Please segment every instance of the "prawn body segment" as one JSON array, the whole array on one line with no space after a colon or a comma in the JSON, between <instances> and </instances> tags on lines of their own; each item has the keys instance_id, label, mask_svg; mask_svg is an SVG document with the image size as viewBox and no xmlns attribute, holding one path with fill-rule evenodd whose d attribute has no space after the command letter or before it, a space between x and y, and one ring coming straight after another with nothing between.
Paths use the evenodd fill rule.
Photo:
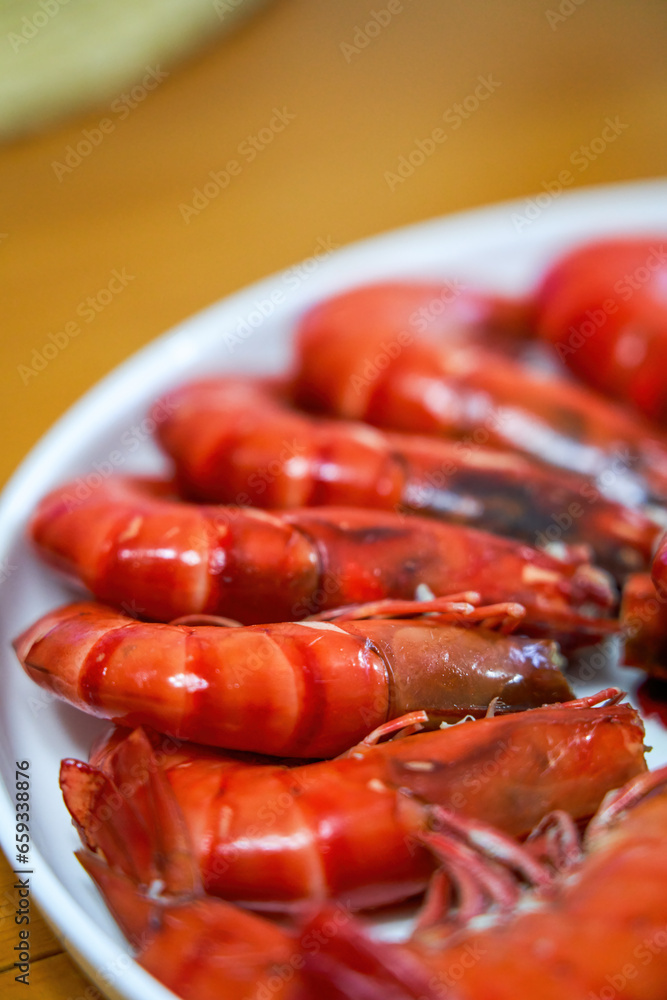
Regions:
<instances>
[{"instance_id":1,"label":"prawn body segment","mask_svg":"<svg viewBox=\"0 0 667 1000\"><path fill-rule=\"evenodd\" d=\"M377 745L357 747L343 758L289 768L263 763L248 763L213 750L178 748L172 762L164 753L162 766L182 814L206 891L232 901L280 910L310 899L339 898L355 908L373 907L406 898L423 889L434 864L419 836L431 825L429 806L440 805L492 824L513 835L524 836L552 809L567 809L575 819L592 816L606 792L644 770L643 730L635 712L627 705L592 706L574 703L474 721ZM88 846L98 846L106 796L132 779L134 735L116 741L112 753L97 750L102 768L66 760L61 771L65 800Z\"/></svg>"},{"instance_id":2,"label":"prawn body segment","mask_svg":"<svg viewBox=\"0 0 667 1000\"><path fill-rule=\"evenodd\" d=\"M391 433L354 421L328 420L293 410L285 397L286 387L251 378L216 377L189 383L169 394L169 415L158 427L159 440L176 464L179 487L186 497L202 502L247 504L272 509L342 504L425 514L545 546L556 540L592 548L597 562L618 576L648 567L653 543L660 529L643 511L608 500L586 477L551 468L516 452L462 444L433 437ZM564 520L561 512L574 511Z\"/></svg>"},{"instance_id":3,"label":"prawn body segment","mask_svg":"<svg viewBox=\"0 0 667 1000\"><path fill-rule=\"evenodd\" d=\"M667 972L667 905L664 889L667 872L664 832L667 815L667 768L631 779L625 787L609 796L586 830L583 853L578 847L555 865L532 852L537 841L532 837L522 846L498 835L500 831L474 823L462 824L452 816L455 829L471 831L467 840L457 837L443 844L443 866L434 878L432 886L446 885L445 894L435 893L444 911L438 923L419 926L406 944L391 944L371 938L356 920L348 920L335 936L321 933L333 916L333 907L322 907L305 926L311 940L323 941L323 948L306 953L305 973L314 993L329 1000L346 1000L350 983L364 1000L438 1000L450 994L460 1000L564 1000L622 997L634 1000L662 1000ZM527 869L511 868L518 861L527 863ZM629 808L616 810L626 797ZM530 880L530 872L539 877L539 882Z\"/></svg>"},{"instance_id":4,"label":"prawn body segment","mask_svg":"<svg viewBox=\"0 0 667 1000\"><path fill-rule=\"evenodd\" d=\"M614 605L615 595L608 576L576 553L559 559L519 542L473 529L429 519L356 508L304 508L277 514L240 507L206 507L168 500L168 483L110 477L81 502L69 502L73 487L63 486L41 501L30 531L40 555L91 590L98 599L163 623L187 614L221 614L249 624L300 619L327 609L390 598L413 600L423 584L439 597L458 591L477 591L485 605L515 600L527 608L526 624L577 643L606 632L590 614L593 608L604 618Z\"/></svg>"},{"instance_id":5,"label":"prawn body segment","mask_svg":"<svg viewBox=\"0 0 667 1000\"><path fill-rule=\"evenodd\" d=\"M387 356L387 327L364 323L366 304L358 289L318 305L304 317L298 335L294 392L297 403L313 410L351 419L364 420L381 428L462 439L471 446L488 445L517 451L553 465L595 478L606 495L635 502L648 494L659 501L667 498L667 440L647 423L589 391L561 378L539 374L518 362L480 345L454 342L436 332L408 338ZM386 363L377 366L377 359L386 355Z\"/></svg>"},{"instance_id":6,"label":"prawn body segment","mask_svg":"<svg viewBox=\"0 0 667 1000\"><path fill-rule=\"evenodd\" d=\"M467 951L475 950L484 957L465 976L460 993L462 1000L473 1000L485 994L485 982L498 983L495 995L500 1000L512 1000L519 996L539 996L545 1000L598 995L612 982L618 984L620 994L643 1000L660 1000L667 976L667 953L665 946L667 915L664 887L667 876L667 858L664 847L664 834L667 817L667 794L663 785L662 791L646 799L589 845L589 854L581 866L570 873L541 905L485 932L469 931L448 947L439 949L418 948L431 974L448 975Z\"/></svg>"},{"instance_id":7,"label":"prawn body segment","mask_svg":"<svg viewBox=\"0 0 667 1000\"><path fill-rule=\"evenodd\" d=\"M548 270L534 296L532 321L539 335L554 347L560 358L577 375L594 387L634 407L664 426L667 420L667 301L665 295L667 260L662 240L655 239L606 239L579 246L556 261Z\"/></svg>"},{"instance_id":8,"label":"prawn body segment","mask_svg":"<svg viewBox=\"0 0 667 1000\"><path fill-rule=\"evenodd\" d=\"M514 710L572 698L572 693L558 666L561 659L554 643L498 634L483 628L449 624L438 619L284 623L238 628L141 623L102 605L80 603L50 612L15 642L19 658L32 680L85 711L127 726L147 725L169 735L206 744L283 756L324 757L343 752L385 721L425 707L441 719L483 714L495 698L497 711Z\"/></svg>"}]
</instances>

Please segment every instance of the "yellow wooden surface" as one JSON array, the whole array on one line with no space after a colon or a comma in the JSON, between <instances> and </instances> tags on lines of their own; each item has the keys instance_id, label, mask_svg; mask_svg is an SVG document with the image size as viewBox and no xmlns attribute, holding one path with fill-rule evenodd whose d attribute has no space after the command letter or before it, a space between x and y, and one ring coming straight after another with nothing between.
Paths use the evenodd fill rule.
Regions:
<instances>
[{"instance_id":1,"label":"yellow wooden surface","mask_svg":"<svg viewBox=\"0 0 667 1000\"><path fill-rule=\"evenodd\" d=\"M102 996L92 984L86 979L63 951L62 946L50 931L35 905L31 902L30 923L17 925L15 919L18 905L17 880L22 877L13 873L4 857L0 853L0 997L4 1000L18 1000L22 998L52 1000L102 1000ZM31 960L28 987L15 979L23 972L13 966L18 960L15 947L21 943L18 932L28 928ZM31 877L34 885L38 872Z\"/></svg>"},{"instance_id":2,"label":"yellow wooden surface","mask_svg":"<svg viewBox=\"0 0 667 1000\"><path fill-rule=\"evenodd\" d=\"M277 0L240 30L182 64L151 69L168 75L133 108L109 105L51 131L0 149L1 411L4 430L0 478L5 479L39 437L72 401L125 357L181 319L228 292L312 253L321 238L340 244L405 223L500 199L530 195L569 168L576 186L664 174L667 161L666 5L648 0L605 0L485 3L480 0L393 0L390 18L386 0ZM11 969L0 973L0 994L63 1000L92 996L64 956L35 961L32 994L20 993ZM389 183L401 158L441 126L448 137L407 180ZM232 160L241 163L240 171L196 214L179 209ZM618 122L617 138L583 170L578 149L601 135L607 119ZM276 108L285 126L250 162L243 142L275 120ZM88 300L108 286L114 271L132 276L91 322ZM3 880L0 969L7 969L13 940ZM482 77L490 93L456 129L456 105L475 92ZM59 948L45 930L33 924L45 957ZM67 149L98 138L77 166ZM373 10L385 25L365 31ZM80 332L71 338L62 335L74 322Z\"/></svg>"}]
</instances>

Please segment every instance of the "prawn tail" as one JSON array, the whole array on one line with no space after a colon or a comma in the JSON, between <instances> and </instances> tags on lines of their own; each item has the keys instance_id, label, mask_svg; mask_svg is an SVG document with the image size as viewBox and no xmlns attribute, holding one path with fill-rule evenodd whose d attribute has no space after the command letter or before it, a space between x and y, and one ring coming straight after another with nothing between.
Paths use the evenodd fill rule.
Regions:
<instances>
[{"instance_id":1,"label":"prawn tail","mask_svg":"<svg viewBox=\"0 0 667 1000\"><path fill-rule=\"evenodd\" d=\"M234 1000L272 992L276 1000L290 1000L300 987L297 969L288 965L294 953L292 934L221 900L205 896L182 815L149 734L138 728L101 756L104 771L72 761L63 761L63 790L67 804L88 848L77 852L78 859L99 890L118 925L134 949L139 964L184 1000L217 1000L221 995ZM275 992L269 990L276 968L289 968L296 981ZM130 776L129 783L118 780L122 772Z\"/></svg>"},{"instance_id":2,"label":"prawn tail","mask_svg":"<svg viewBox=\"0 0 667 1000\"><path fill-rule=\"evenodd\" d=\"M137 951L141 951L151 933L156 905L155 900L139 890L135 881L116 868L112 868L97 855L85 850L77 850L75 855L86 872L94 882L105 901L114 919L127 939Z\"/></svg>"},{"instance_id":3,"label":"prawn tail","mask_svg":"<svg viewBox=\"0 0 667 1000\"><path fill-rule=\"evenodd\" d=\"M66 758L61 765L60 782L65 802L84 845L92 854L105 861L110 869L128 878L138 887L147 891L156 888L174 898L193 897L201 892L201 881L184 819L160 763L159 749L155 749L145 731L139 728L118 744L105 759L102 770L80 761Z\"/></svg>"}]
</instances>

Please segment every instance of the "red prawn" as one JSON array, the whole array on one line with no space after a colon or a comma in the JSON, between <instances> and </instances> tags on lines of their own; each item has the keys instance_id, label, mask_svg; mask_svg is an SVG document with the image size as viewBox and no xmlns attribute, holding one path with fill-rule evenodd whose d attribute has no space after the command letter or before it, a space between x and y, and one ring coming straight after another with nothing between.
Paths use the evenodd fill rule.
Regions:
<instances>
[{"instance_id":1,"label":"red prawn","mask_svg":"<svg viewBox=\"0 0 667 1000\"><path fill-rule=\"evenodd\" d=\"M523 604L527 611L524 627L573 644L587 642L615 628L614 622L590 616L593 608L603 616L614 606L615 596L606 573L577 557L559 559L521 543L470 528L422 518L355 508L310 508L274 514L243 507L198 506L169 499L171 486L161 481L111 477L78 501L75 484L64 485L42 500L31 522L31 535L42 558L82 583L100 600L148 618L164 622L188 614L221 614L249 624L294 620L337 607L389 598L413 600L422 584L438 597L460 591L476 591L485 605L513 601Z\"/></svg>"},{"instance_id":2,"label":"red prawn","mask_svg":"<svg viewBox=\"0 0 667 1000\"><path fill-rule=\"evenodd\" d=\"M545 462L595 478L600 489L611 497L637 503L647 496L661 501L667 497L667 439L641 419L584 388L558 377L541 375L525 365L478 344L460 343L431 328L417 334L410 329L396 334L393 322L384 323L386 313L375 304L387 294L386 286L371 286L341 294L314 307L303 317L297 335L297 360L293 389L296 402L308 409L350 419L363 420L386 429L436 435L465 440L470 446L487 445L518 451Z\"/></svg>"},{"instance_id":3,"label":"red prawn","mask_svg":"<svg viewBox=\"0 0 667 1000\"><path fill-rule=\"evenodd\" d=\"M663 1000L667 971L667 904L664 889L667 873L664 830L667 819L667 768L638 776L607 798L586 830L583 857L573 841L568 855L556 850L557 874L548 864L536 865L535 854L510 843L494 830L456 823L457 840L444 845L446 869L458 899L459 917L455 924L421 930L404 946L373 941L349 919L334 935L321 933L331 914L325 910L312 920L306 932L322 943L316 951L305 951L305 973L314 992L325 1000L356 996L369 1000L441 1000L443 994L461 1000L586 1000L619 996L632 1000ZM534 875L541 878L531 890L517 891L514 884ZM554 845L538 830L548 856L554 857ZM485 913L490 890L495 897L494 905Z\"/></svg>"},{"instance_id":4,"label":"red prawn","mask_svg":"<svg viewBox=\"0 0 667 1000\"><path fill-rule=\"evenodd\" d=\"M464 448L461 443L422 436L390 433L354 421L326 420L294 410L283 397L282 385L265 380L235 377L215 377L191 382L172 391L164 408L167 415L158 428L158 439L176 464L179 488L190 500L251 505L272 509L342 504L421 513L547 546L554 540L591 547L596 561L619 577L649 567L652 546L661 530L645 512L612 501L602 495L587 478L548 467L515 452L485 447ZM572 511L568 524L560 513Z\"/></svg>"},{"instance_id":5,"label":"red prawn","mask_svg":"<svg viewBox=\"0 0 667 1000\"><path fill-rule=\"evenodd\" d=\"M437 807L452 808L463 815L484 820L514 835L523 836L551 809L566 808L576 819L592 815L606 792L644 770L643 727L631 706L618 704L618 691L603 705L610 692L604 692L596 698L472 721L378 745L360 744L341 759L288 768L155 737L162 750L160 763L182 815L206 892L233 901L276 910L292 909L307 900L339 899L352 908L372 908L406 898L423 889L433 868L433 858L420 839L424 832L437 827ZM60 778L65 800L86 846L114 864L122 843L128 839L142 843L137 812L152 807L140 783L146 771L136 764L146 756L146 735L140 730L114 737L110 747L99 748L91 763L64 760ZM148 884L152 878L148 852L140 878ZM115 816L113 831L108 829L109 810ZM416 722L424 716L418 713L404 722Z\"/></svg>"},{"instance_id":6,"label":"red prawn","mask_svg":"<svg viewBox=\"0 0 667 1000\"><path fill-rule=\"evenodd\" d=\"M664 237L643 237L606 239L584 244L565 254L549 267L534 297L532 322L538 335L554 347L561 359L584 381L635 408L664 426L667 422L667 257Z\"/></svg>"},{"instance_id":7,"label":"red prawn","mask_svg":"<svg viewBox=\"0 0 667 1000\"><path fill-rule=\"evenodd\" d=\"M336 623L312 621L231 628L203 624L171 625L139 622L102 605L81 603L54 610L35 623L14 643L20 661L32 680L84 711L127 726L146 725L173 736L211 745L290 757L327 757L345 751L377 726L414 710L425 709L438 721L484 714L492 701L496 711L519 710L574 697L558 666L563 661L554 643L504 635L490 629L506 620L520 622L521 606L472 607L476 595L464 594L428 603L389 603L380 608L386 614L417 614L418 619L361 620L379 608L356 608L338 615Z\"/></svg>"}]
</instances>

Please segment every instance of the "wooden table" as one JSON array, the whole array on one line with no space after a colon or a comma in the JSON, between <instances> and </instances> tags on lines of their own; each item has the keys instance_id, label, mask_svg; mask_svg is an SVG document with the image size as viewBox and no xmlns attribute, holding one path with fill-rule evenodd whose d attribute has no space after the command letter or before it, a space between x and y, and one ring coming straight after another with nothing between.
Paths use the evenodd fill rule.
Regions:
<instances>
[{"instance_id":1,"label":"wooden table","mask_svg":"<svg viewBox=\"0 0 667 1000\"><path fill-rule=\"evenodd\" d=\"M664 58L667 9L659 3L615 0L486 3L476 0L393 0L389 18L387 2L277 0L239 30L180 65L159 67L166 77L125 116L107 107L0 150L0 270L3 276L1 413L5 430L0 468L3 480L66 407L125 357L184 317L230 291L311 254L321 240L341 244L409 222L487 202L536 193L569 168L573 186L659 175L667 165L667 65ZM0 890L0 993L9 1000L30 995L46 1000L89 1000L96 995L40 920L33 922L32 995L14 981L12 950L16 940L12 878L3 860ZM397 180L401 159L440 127L446 133L411 176ZM589 149L611 118L618 132L601 153ZM375 9L379 27L366 28Z\"/></svg>"}]
</instances>

